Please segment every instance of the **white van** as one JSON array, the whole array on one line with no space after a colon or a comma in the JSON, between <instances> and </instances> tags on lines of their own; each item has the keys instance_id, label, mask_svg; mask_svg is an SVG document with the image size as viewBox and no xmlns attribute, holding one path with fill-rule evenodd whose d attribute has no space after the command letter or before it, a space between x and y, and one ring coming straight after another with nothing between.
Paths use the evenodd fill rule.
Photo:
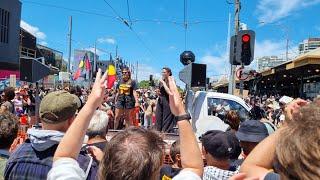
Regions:
<instances>
[{"instance_id":1,"label":"white van","mask_svg":"<svg viewBox=\"0 0 320 180\"><path fill-rule=\"evenodd\" d=\"M213 92L199 91L195 93L191 91L188 91L186 101L187 107L190 114L192 118L191 122L193 127L194 132L195 132L197 137L199 137L203 134L209 130L219 130L226 131L229 125L225 124L221 118L223 118L223 114L221 117L221 112L225 112L231 110L235 110L239 114L241 121L248 120L250 117L250 111L251 107L247 104L246 104L244 100L236 96L228 94L222 93Z\"/></svg>"}]
</instances>

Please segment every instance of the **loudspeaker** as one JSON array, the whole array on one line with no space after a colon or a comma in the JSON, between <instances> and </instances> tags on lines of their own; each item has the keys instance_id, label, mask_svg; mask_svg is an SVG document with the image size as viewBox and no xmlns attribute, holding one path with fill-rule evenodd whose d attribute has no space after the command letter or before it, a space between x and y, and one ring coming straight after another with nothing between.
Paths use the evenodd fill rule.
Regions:
<instances>
[{"instance_id":1,"label":"loudspeaker","mask_svg":"<svg viewBox=\"0 0 320 180\"><path fill-rule=\"evenodd\" d=\"M41 79L50 74L50 69L49 67L34 59L22 58L20 58L20 79L21 81L32 82L32 83L37 81Z\"/></svg>"},{"instance_id":2,"label":"loudspeaker","mask_svg":"<svg viewBox=\"0 0 320 180\"><path fill-rule=\"evenodd\" d=\"M179 72L179 77L181 81L182 81L191 87L206 87L206 64L202 64L192 63L186 66L185 66L183 70Z\"/></svg>"}]
</instances>

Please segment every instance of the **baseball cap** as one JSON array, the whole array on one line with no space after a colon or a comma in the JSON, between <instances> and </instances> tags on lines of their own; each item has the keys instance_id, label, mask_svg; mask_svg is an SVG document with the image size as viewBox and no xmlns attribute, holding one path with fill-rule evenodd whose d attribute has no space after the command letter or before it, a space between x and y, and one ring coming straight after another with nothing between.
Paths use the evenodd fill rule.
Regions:
<instances>
[{"instance_id":1,"label":"baseball cap","mask_svg":"<svg viewBox=\"0 0 320 180\"><path fill-rule=\"evenodd\" d=\"M211 133L207 133L202 136L201 138L202 144L206 151L215 158L220 159L230 159L236 151L235 150L235 142L230 135L232 134L216 130Z\"/></svg>"},{"instance_id":2,"label":"baseball cap","mask_svg":"<svg viewBox=\"0 0 320 180\"><path fill-rule=\"evenodd\" d=\"M70 118L74 116L77 110L81 104L80 99L76 96L66 91L56 91L50 93L43 98L40 104L39 113L41 120L44 122L53 124L65 121Z\"/></svg>"},{"instance_id":3,"label":"baseball cap","mask_svg":"<svg viewBox=\"0 0 320 180\"><path fill-rule=\"evenodd\" d=\"M268 136L268 131L265 125L261 122L257 120L248 120L241 123L239 128L237 132L236 131L236 136L240 141L253 142L259 142L261 141Z\"/></svg>"}]
</instances>

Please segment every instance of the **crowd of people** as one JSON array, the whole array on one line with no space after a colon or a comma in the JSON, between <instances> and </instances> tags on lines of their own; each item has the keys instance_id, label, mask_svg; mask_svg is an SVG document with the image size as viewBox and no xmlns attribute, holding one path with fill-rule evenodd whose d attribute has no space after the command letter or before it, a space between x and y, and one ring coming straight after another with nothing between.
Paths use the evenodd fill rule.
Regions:
<instances>
[{"instance_id":1,"label":"crowd of people","mask_svg":"<svg viewBox=\"0 0 320 180\"><path fill-rule=\"evenodd\" d=\"M226 111L223 121L230 126L226 131L212 130L205 133L200 137L196 137L190 123L191 116L186 110L170 69L166 67L162 69L162 78L158 87L147 89L139 89L137 83L131 79L130 69L122 68L122 80L117 83L114 89L106 89L107 74L102 75L100 69L91 88L75 87L45 90L36 88L31 85L18 88L6 88L3 92L1 99L0 122L0 179L117 179L159 179L163 180L172 179L176 180L201 179L209 180L228 179L234 180L249 179L265 179L269 180L288 179L320 179L319 164L320 160L319 143L320 135L319 130L320 100L309 101L276 96L248 97L245 101L252 106L251 115L247 120L240 120L239 112L230 109ZM168 154L164 151L167 144L162 133L179 133L179 139L172 143ZM110 129L120 130L111 139L106 136ZM165 154L170 157L171 163L164 164ZM20 137L26 129L24 140L18 142L16 138Z\"/></svg>"}]
</instances>

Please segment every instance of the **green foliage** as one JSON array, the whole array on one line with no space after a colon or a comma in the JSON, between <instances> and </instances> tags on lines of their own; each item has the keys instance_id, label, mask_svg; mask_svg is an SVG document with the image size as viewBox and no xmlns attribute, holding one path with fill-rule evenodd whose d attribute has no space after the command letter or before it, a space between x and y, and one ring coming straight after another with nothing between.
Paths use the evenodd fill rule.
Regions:
<instances>
[{"instance_id":1,"label":"green foliage","mask_svg":"<svg viewBox=\"0 0 320 180\"><path fill-rule=\"evenodd\" d=\"M143 80L139 82L138 85L139 88L144 88L145 89L150 87L150 81L148 80Z\"/></svg>"}]
</instances>

